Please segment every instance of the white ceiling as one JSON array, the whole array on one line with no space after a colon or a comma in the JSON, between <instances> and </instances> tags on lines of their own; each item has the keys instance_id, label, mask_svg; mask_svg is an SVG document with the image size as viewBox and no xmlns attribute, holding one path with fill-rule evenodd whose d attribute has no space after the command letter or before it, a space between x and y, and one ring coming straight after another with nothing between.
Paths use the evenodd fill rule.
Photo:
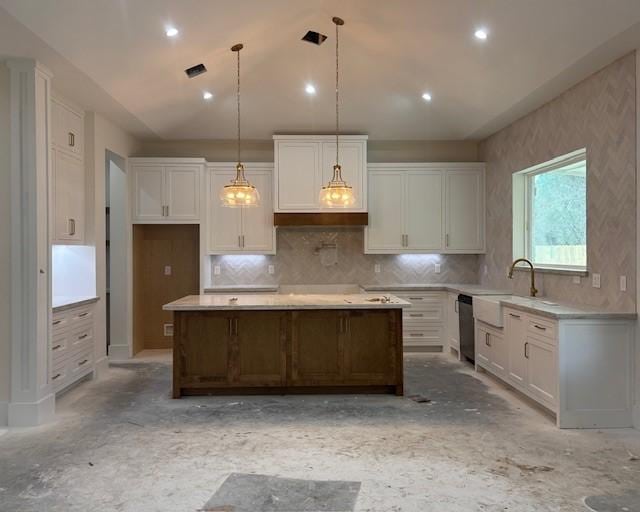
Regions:
<instances>
[{"instance_id":1,"label":"white ceiling","mask_svg":"<svg viewBox=\"0 0 640 512\"><path fill-rule=\"evenodd\" d=\"M230 139L235 137L235 56L228 48L242 41L242 102L243 136L250 139L269 139L273 133L331 132L334 128L334 27L331 16L341 16L346 22L341 31L341 119L344 132L367 133L374 140L464 139L485 137L640 43L640 0L268 0L0 0L1 6L107 93L114 101L104 109L124 109L136 120L127 124L138 136L171 139ZM309 28L327 34L329 38L320 48L299 40ZM209 72L189 80L182 70L203 61ZM475 40L472 32L481 25L491 32L486 42ZM170 23L181 30L177 39L167 39L163 28ZM319 94L311 99L304 93L305 82L313 82ZM211 103L201 99L205 89L215 93ZM434 96L430 104L420 98L426 89ZM0 56L8 50L0 46Z\"/></svg>"}]
</instances>

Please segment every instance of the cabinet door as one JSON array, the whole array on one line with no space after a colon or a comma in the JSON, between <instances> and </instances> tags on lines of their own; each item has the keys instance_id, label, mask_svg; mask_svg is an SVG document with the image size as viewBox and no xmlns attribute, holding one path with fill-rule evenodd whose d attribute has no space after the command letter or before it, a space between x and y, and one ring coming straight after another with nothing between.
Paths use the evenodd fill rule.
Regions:
<instances>
[{"instance_id":1,"label":"cabinet door","mask_svg":"<svg viewBox=\"0 0 640 512\"><path fill-rule=\"evenodd\" d=\"M406 176L406 226L405 230L407 247L410 250L424 251L429 250L441 250L443 246L443 199L444 185L442 171L407 171Z\"/></svg>"},{"instance_id":2,"label":"cabinet door","mask_svg":"<svg viewBox=\"0 0 640 512\"><path fill-rule=\"evenodd\" d=\"M340 142L340 154L339 156L343 179L352 187L356 202L352 207L343 209L347 211L354 210L361 210L365 208L364 197L364 181L366 172L365 163L365 146L363 142ZM335 165L336 153L336 146L335 142L322 142L322 181L320 186L325 186L333 176L333 166Z\"/></svg>"},{"instance_id":3,"label":"cabinet door","mask_svg":"<svg viewBox=\"0 0 640 512\"><path fill-rule=\"evenodd\" d=\"M227 171L211 171L209 176L210 190L209 188L210 206L208 227L208 249L210 254L220 254L241 252L242 217L242 208L224 207L218 197L220 189L231 181L235 176L235 171L229 170Z\"/></svg>"},{"instance_id":4,"label":"cabinet door","mask_svg":"<svg viewBox=\"0 0 640 512\"><path fill-rule=\"evenodd\" d=\"M133 168L134 208L134 220L139 222L164 220L163 212L164 200L164 170L162 166L140 166Z\"/></svg>"},{"instance_id":5,"label":"cabinet door","mask_svg":"<svg viewBox=\"0 0 640 512\"><path fill-rule=\"evenodd\" d=\"M557 371L555 347L528 335L526 343L528 359L528 369L527 389L534 395L549 403L557 404Z\"/></svg>"},{"instance_id":6,"label":"cabinet door","mask_svg":"<svg viewBox=\"0 0 640 512\"><path fill-rule=\"evenodd\" d=\"M54 235L54 241L82 241L84 236L85 199L84 180L84 168L82 160L70 154L57 150L52 150L53 172L53 199L54 219L53 223Z\"/></svg>"},{"instance_id":7,"label":"cabinet door","mask_svg":"<svg viewBox=\"0 0 640 512\"><path fill-rule=\"evenodd\" d=\"M287 313L282 311L252 311L235 313L233 321L234 342L237 347L237 360L234 365L235 369L234 381L241 385L254 386L285 386L286 370Z\"/></svg>"},{"instance_id":8,"label":"cabinet door","mask_svg":"<svg viewBox=\"0 0 640 512\"><path fill-rule=\"evenodd\" d=\"M344 317L342 313L336 310L311 311L293 311L291 376L293 385L311 385L336 384L341 380L343 372L343 342L342 327L344 323Z\"/></svg>"},{"instance_id":9,"label":"cabinet door","mask_svg":"<svg viewBox=\"0 0 640 512\"><path fill-rule=\"evenodd\" d=\"M393 384L395 377L396 343L392 336L395 332L392 325L393 316L385 311L351 311L345 314L345 320L343 324L343 331L345 335L344 351L345 357L345 383L356 385L373 384Z\"/></svg>"},{"instance_id":10,"label":"cabinet door","mask_svg":"<svg viewBox=\"0 0 640 512\"><path fill-rule=\"evenodd\" d=\"M167 167L165 170L165 198L166 214L169 220L182 221L195 221L199 220L200 214L200 181L201 171L199 167L189 166L182 167Z\"/></svg>"},{"instance_id":11,"label":"cabinet door","mask_svg":"<svg viewBox=\"0 0 640 512\"><path fill-rule=\"evenodd\" d=\"M247 171L246 174L250 182L258 189L260 196L260 203L258 207L242 208L242 248L244 252L251 253L275 253L275 245L272 191L272 173L269 171Z\"/></svg>"},{"instance_id":12,"label":"cabinet door","mask_svg":"<svg viewBox=\"0 0 640 512\"><path fill-rule=\"evenodd\" d=\"M404 184L404 173L400 171L372 171L369 175L368 183L369 191L368 199L369 207L369 223L366 229L366 252L375 253L399 253L403 251L404 217L404 195L405 191Z\"/></svg>"},{"instance_id":13,"label":"cabinet door","mask_svg":"<svg viewBox=\"0 0 640 512\"><path fill-rule=\"evenodd\" d=\"M314 142L293 142L279 141L276 146L277 185L278 189L278 208L282 211L296 211L315 210L319 209L319 196L321 181L320 158L320 143Z\"/></svg>"},{"instance_id":14,"label":"cabinet door","mask_svg":"<svg viewBox=\"0 0 640 512\"><path fill-rule=\"evenodd\" d=\"M508 356L508 348L505 341L504 336L497 334L496 332L488 331L488 340L490 344L490 352L491 356L490 365L492 372L502 378L507 378Z\"/></svg>"},{"instance_id":15,"label":"cabinet door","mask_svg":"<svg viewBox=\"0 0 640 512\"><path fill-rule=\"evenodd\" d=\"M446 172L446 199L445 203L446 213L446 227L445 250L465 252L480 251L484 250L484 176L482 170L453 170Z\"/></svg>"},{"instance_id":16,"label":"cabinet door","mask_svg":"<svg viewBox=\"0 0 640 512\"><path fill-rule=\"evenodd\" d=\"M84 119L82 115L70 109L58 101L52 100L52 143L59 149L81 157L83 152L84 134Z\"/></svg>"},{"instance_id":17,"label":"cabinet door","mask_svg":"<svg viewBox=\"0 0 640 512\"><path fill-rule=\"evenodd\" d=\"M522 314L506 310L505 313L505 336L508 346L509 359L508 366L508 379L515 385L521 387L525 387L527 378L527 361L525 352L526 336L526 321Z\"/></svg>"},{"instance_id":18,"label":"cabinet door","mask_svg":"<svg viewBox=\"0 0 640 512\"><path fill-rule=\"evenodd\" d=\"M459 337L459 321L458 298L457 294L453 293L447 293L447 337L449 346L454 348L458 351L460 350Z\"/></svg>"},{"instance_id":19,"label":"cabinet door","mask_svg":"<svg viewBox=\"0 0 640 512\"><path fill-rule=\"evenodd\" d=\"M483 328L483 327L476 325L475 340L476 363L481 365L486 368L489 368L492 357L491 348L488 331Z\"/></svg>"}]
</instances>

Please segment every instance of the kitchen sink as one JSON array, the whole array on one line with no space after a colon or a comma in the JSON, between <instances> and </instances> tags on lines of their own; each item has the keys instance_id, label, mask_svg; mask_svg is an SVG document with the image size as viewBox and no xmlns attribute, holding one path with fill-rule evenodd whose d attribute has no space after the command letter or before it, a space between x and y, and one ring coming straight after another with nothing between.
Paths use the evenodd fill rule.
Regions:
<instances>
[{"instance_id":1,"label":"kitchen sink","mask_svg":"<svg viewBox=\"0 0 640 512\"><path fill-rule=\"evenodd\" d=\"M473 301L473 310L475 319L496 327L504 327L503 314L501 301L508 301L517 304L534 308L542 305L551 307L558 306L558 304L541 298L527 297L512 295L495 295L493 296L474 296Z\"/></svg>"}]
</instances>

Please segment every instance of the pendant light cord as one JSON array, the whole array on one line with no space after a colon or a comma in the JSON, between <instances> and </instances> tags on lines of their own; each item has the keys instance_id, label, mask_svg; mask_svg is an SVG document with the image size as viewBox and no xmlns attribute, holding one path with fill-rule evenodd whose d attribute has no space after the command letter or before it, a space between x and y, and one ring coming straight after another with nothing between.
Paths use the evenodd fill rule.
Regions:
<instances>
[{"instance_id":1,"label":"pendant light cord","mask_svg":"<svg viewBox=\"0 0 640 512\"><path fill-rule=\"evenodd\" d=\"M336 105L336 165L339 165L339 26L336 22L336 87L335 91Z\"/></svg>"},{"instance_id":2,"label":"pendant light cord","mask_svg":"<svg viewBox=\"0 0 640 512\"><path fill-rule=\"evenodd\" d=\"M240 52L238 49L237 54L237 135L238 141L237 148L238 160L238 164L242 163L241 162L241 139L240 116Z\"/></svg>"}]
</instances>

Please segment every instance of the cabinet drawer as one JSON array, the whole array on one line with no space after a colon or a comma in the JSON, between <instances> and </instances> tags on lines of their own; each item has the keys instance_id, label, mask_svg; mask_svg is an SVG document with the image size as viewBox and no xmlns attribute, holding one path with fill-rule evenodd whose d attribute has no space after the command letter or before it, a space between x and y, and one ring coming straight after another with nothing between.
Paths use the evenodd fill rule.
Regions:
<instances>
[{"instance_id":1,"label":"cabinet drawer","mask_svg":"<svg viewBox=\"0 0 640 512\"><path fill-rule=\"evenodd\" d=\"M92 322L93 318L93 307L90 305L86 306L77 308L70 310L70 320L73 328L81 324L88 323Z\"/></svg>"},{"instance_id":2,"label":"cabinet drawer","mask_svg":"<svg viewBox=\"0 0 640 512\"><path fill-rule=\"evenodd\" d=\"M85 349L92 348L93 340L93 326L87 326L85 327L81 327L77 329L72 330L69 334L69 348L70 352L74 354L80 351Z\"/></svg>"},{"instance_id":3,"label":"cabinet drawer","mask_svg":"<svg viewBox=\"0 0 640 512\"><path fill-rule=\"evenodd\" d=\"M54 365L59 361L63 360L69 357L71 352L69 342L69 335L65 332L54 332L52 338L51 353L52 351L52 360Z\"/></svg>"},{"instance_id":4,"label":"cabinet drawer","mask_svg":"<svg viewBox=\"0 0 640 512\"><path fill-rule=\"evenodd\" d=\"M529 316L527 328L529 334L547 339L551 344L556 344L556 338L557 334L556 325L553 321L534 316Z\"/></svg>"},{"instance_id":5,"label":"cabinet drawer","mask_svg":"<svg viewBox=\"0 0 640 512\"><path fill-rule=\"evenodd\" d=\"M69 364L63 360L53 364L52 368L51 377L51 381L54 392L58 391L64 387L68 381L69 377Z\"/></svg>"},{"instance_id":6,"label":"cabinet drawer","mask_svg":"<svg viewBox=\"0 0 640 512\"><path fill-rule=\"evenodd\" d=\"M82 375L87 373L93 369L93 349L91 348L82 350L71 358L68 363L68 373L70 381L74 381Z\"/></svg>"},{"instance_id":7,"label":"cabinet drawer","mask_svg":"<svg viewBox=\"0 0 640 512\"><path fill-rule=\"evenodd\" d=\"M52 330L54 334L58 332L66 330L68 327L70 322L70 318L67 312L60 312L58 313L54 313L52 317Z\"/></svg>"},{"instance_id":8,"label":"cabinet drawer","mask_svg":"<svg viewBox=\"0 0 640 512\"><path fill-rule=\"evenodd\" d=\"M404 345L419 345L440 346L444 345L444 330L443 326L437 325L428 326L409 326L403 327L403 339Z\"/></svg>"}]
</instances>

